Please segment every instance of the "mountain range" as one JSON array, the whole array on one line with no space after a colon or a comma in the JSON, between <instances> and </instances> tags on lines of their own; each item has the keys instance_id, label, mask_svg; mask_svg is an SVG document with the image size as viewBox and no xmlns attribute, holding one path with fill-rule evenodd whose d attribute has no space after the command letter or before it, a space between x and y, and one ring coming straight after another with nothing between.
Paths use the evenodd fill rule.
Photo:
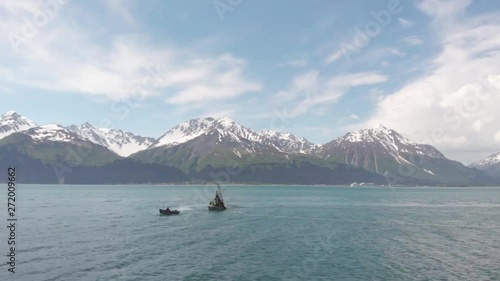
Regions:
<instances>
[{"instance_id":1,"label":"mountain range","mask_svg":"<svg viewBox=\"0 0 500 281\"><path fill-rule=\"evenodd\" d=\"M183 183L204 182L217 180L229 183L294 184L349 184L355 182L365 182L383 185L488 185L499 184L498 169L500 162L500 152L468 167L459 162L448 159L435 148L429 145L415 143L396 132L381 125L348 133L325 144L315 144L302 137L296 136L290 133L265 130L258 132L244 126L228 118L200 118L187 121L172 128L158 138L145 137L115 129L97 128L90 124L64 126L56 124L40 125L13 111L9 111L0 117L0 166L15 165L19 170L19 181L34 183L113 184L124 183ZM0 180L6 181L5 175L1 175Z\"/></svg>"}]
</instances>

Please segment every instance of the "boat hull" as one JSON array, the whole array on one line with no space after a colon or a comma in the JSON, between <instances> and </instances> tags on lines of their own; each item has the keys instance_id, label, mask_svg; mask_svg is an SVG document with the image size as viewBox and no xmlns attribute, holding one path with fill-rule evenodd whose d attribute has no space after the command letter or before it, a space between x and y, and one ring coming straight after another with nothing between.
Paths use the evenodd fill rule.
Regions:
<instances>
[{"instance_id":1,"label":"boat hull","mask_svg":"<svg viewBox=\"0 0 500 281\"><path fill-rule=\"evenodd\" d=\"M208 206L208 210L213 211L221 211L226 210L226 208L222 206Z\"/></svg>"},{"instance_id":2,"label":"boat hull","mask_svg":"<svg viewBox=\"0 0 500 281\"><path fill-rule=\"evenodd\" d=\"M177 215L181 212L175 210L173 211L168 211L161 209L159 209L160 214L165 215Z\"/></svg>"}]
</instances>

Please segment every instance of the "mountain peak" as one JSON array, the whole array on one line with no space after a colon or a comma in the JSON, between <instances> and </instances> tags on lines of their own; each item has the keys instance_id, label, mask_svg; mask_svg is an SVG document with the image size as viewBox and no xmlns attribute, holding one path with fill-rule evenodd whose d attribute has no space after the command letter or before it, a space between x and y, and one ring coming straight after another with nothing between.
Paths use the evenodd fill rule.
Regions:
<instances>
[{"instance_id":1,"label":"mountain peak","mask_svg":"<svg viewBox=\"0 0 500 281\"><path fill-rule=\"evenodd\" d=\"M270 145L277 149L279 151L288 153L293 154L308 154L319 147L319 146L310 142L306 138L300 137L288 132L281 132L273 131L268 129L260 130L260 140L263 144Z\"/></svg>"},{"instance_id":2,"label":"mountain peak","mask_svg":"<svg viewBox=\"0 0 500 281\"><path fill-rule=\"evenodd\" d=\"M215 119L215 121L225 125L227 126L236 123L235 121L227 117L223 117L221 118Z\"/></svg>"},{"instance_id":3,"label":"mountain peak","mask_svg":"<svg viewBox=\"0 0 500 281\"><path fill-rule=\"evenodd\" d=\"M394 147L394 141L402 142L404 144L413 145L417 145L414 142L404 137L395 131L386 127L381 124L376 124L366 129L360 129L356 131L350 132L342 137L337 139L337 143L343 142L360 143L368 143L379 142L381 141L390 143Z\"/></svg>"},{"instance_id":4,"label":"mountain peak","mask_svg":"<svg viewBox=\"0 0 500 281\"><path fill-rule=\"evenodd\" d=\"M221 135L225 135L229 134L235 140L241 137L241 138L251 140L256 140L260 137L257 133L250 129L243 126L231 119L226 117L216 119L211 117L192 119L186 122L180 124L172 128L158 139L153 147L172 146L184 143L189 141L202 135L207 135L213 133L217 133Z\"/></svg>"},{"instance_id":5,"label":"mountain peak","mask_svg":"<svg viewBox=\"0 0 500 281\"><path fill-rule=\"evenodd\" d=\"M198 118L192 119L189 121L184 123L201 123L207 125L214 124L212 123L217 123L229 126L237 122L227 117L216 118L212 117L201 117L203 118Z\"/></svg>"},{"instance_id":6,"label":"mountain peak","mask_svg":"<svg viewBox=\"0 0 500 281\"><path fill-rule=\"evenodd\" d=\"M18 116L21 116L15 111L9 111L5 112L2 116L3 117Z\"/></svg>"},{"instance_id":7,"label":"mountain peak","mask_svg":"<svg viewBox=\"0 0 500 281\"><path fill-rule=\"evenodd\" d=\"M374 124L371 128L372 130L381 131L391 131L388 128L383 125L379 123L380 124Z\"/></svg>"},{"instance_id":8,"label":"mountain peak","mask_svg":"<svg viewBox=\"0 0 500 281\"><path fill-rule=\"evenodd\" d=\"M375 148L376 150L385 151L391 154L394 154L394 157L399 158L399 153L412 153L418 155L425 155L437 158L444 158L444 155L438 151L433 147L426 145L420 145L401 135L396 131L389 129L382 125L378 124L369 129L362 129L348 133L342 137L339 138L326 145L328 147L332 146L345 148L355 146Z\"/></svg>"},{"instance_id":9,"label":"mountain peak","mask_svg":"<svg viewBox=\"0 0 500 281\"><path fill-rule=\"evenodd\" d=\"M5 113L0 117L0 139L1 139L13 133L24 131L31 128L38 126L36 123L21 115L14 111L9 111Z\"/></svg>"}]
</instances>

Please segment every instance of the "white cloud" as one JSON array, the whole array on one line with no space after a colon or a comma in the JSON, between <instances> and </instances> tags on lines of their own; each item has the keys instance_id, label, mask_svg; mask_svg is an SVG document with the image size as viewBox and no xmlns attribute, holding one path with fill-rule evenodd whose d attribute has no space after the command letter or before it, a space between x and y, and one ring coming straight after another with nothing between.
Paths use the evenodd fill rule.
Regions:
<instances>
[{"instance_id":1,"label":"white cloud","mask_svg":"<svg viewBox=\"0 0 500 281\"><path fill-rule=\"evenodd\" d=\"M409 45L419 45L423 43L423 41L417 36L408 36L410 37L403 38L402 41L403 42Z\"/></svg>"},{"instance_id":2,"label":"white cloud","mask_svg":"<svg viewBox=\"0 0 500 281\"><path fill-rule=\"evenodd\" d=\"M310 109L316 107L337 103L341 97L348 92L350 88L354 87L378 84L387 81L388 77L379 73L365 72L349 74L345 74L329 77L321 76L320 71L310 71L297 76L293 80L289 88L279 92L272 97L273 104L277 106L285 106L290 110L286 110L286 115L291 118L303 115L308 113L312 113Z\"/></svg>"},{"instance_id":3,"label":"white cloud","mask_svg":"<svg viewBox=\"0 0 500 281\"><path fill-rule=\"evenodd\" d=\"M329 56L328 57L325 61L326 64L329 64L339 60L340 59L344 56L344 51L341 49L333 53Z\"/></svg>"},{"instance_id":4,"label":"white cloud","mask_svg":"<svg viewBox=\"0 0 500 281\"><path fill-rule=\"evenodd\" d=\"M350 51L344 48L342 48L329 56L324 63L326 64L330 64L337 61L343 57L349 60L351 64L355 63L363 64L367 61L371 61L383 59L384 57L391 56L397 56L402 57L408 55L397 48L391 47L384 47L380 48L371 48L363 51L363 55L356 56L354 60ZM356 53L360 51L358 48L355 52Z\"/></svg>"},{"instance_id":5,"label":"white cloud","mask_svg":"<svg viewBox=\"0 0 500 281\"><path fill-rule=\"evenodd\" d=\"M498 131L495 135L495 141L498 143L500 143L500 131Z\"/></svg>"},{"instance_id":6,"label":"white cloud","mask_svg":"<svg viewBox=\"0 0 500 281\"><path fill-rule=\"evenodd\" d=\"M328 82L328 85L332 88L352 87L356 86L369 85L378 84L387 81L388 77L384 75L378 73L366 72L362 72L360 73L348 74L336 76L332 77Z\"/></svg>"},{"instance_id":7,"label":"white cloud","mask_svg":"<svg viewBox=\"0 0 500 281\"><path fill-rule=\"evenodd\" d=\"M403 52L396 48L386 48L382 49L382 50L387 52L391 54L391 55L400 56L402 57L407 55L407 54Z\"/></svg>"},{"instance_id":8,"label":"white cloud","mask_svg":"<svg viewBox=\"0 0 500 281\"><path fill-rule=\"evenodd\" d=\"M472 2L472 0L419 0L418 7L423 11L437 20L454 18L464 13L466 9Z\"/></svg>"},{"instance_id":9,"label":"white cloud","mask_svg":"<svg viewBox=\"0 0 500 281\"><path fill-rule=\"evenodd\" d=\"M483 16L455 18L458 14L462 14L468 1L455 1L446 1L438 2L429 0L420 2L420 7L435 18L433 28L442 45L440 53L428 63L429 67L426 75L414 80L397 91L381 98L377 103L375 112L370 120L364 124L382 123L403 133L416 141L434 145L450 158L472 163L481 153L499 150L492 139L483 137L487 135L494 135L498 130L500 95L500 27L500 13ZM438 5L430 7L430 3Z\"/></svg>"},{"instance_id":10,"label":"white cloud","mask_svg":"<svg viewBox=\"0 0 500 281\"><path fill-rule=\"evenodd\" d=\"M92 28L84 28L77 22L65 19L65 13L69 13L71 6L60 6L52 22L39 30L27 43L19 46L20 53L16 55L9 44L0 46L0 52L13 55L0 58L0 80L24 86L60 92L67 94L75 93L107 98L111 100L123 100L128 98L170 94L166 101L175 104L199 103L236 97L252 91L257 91L262 88L261 84L247 78L244 73L246 61L229 54L221 54L213 56L201 57L204 53L193 48L155 45L149 43L149 38L133 34L117 35L107 38L107 42L98 41L93 37ZM1 3L0 9L5 15L0 20L0 31L5 34L11 31L22 35L23 25L22 17L30 17L41 9L35 3L21 4L16 1L8 1L12 4ZM107 3L114 13L119 13L128 21L128 13L124 1L114 0Z\"/></svg>"},{"instance_id":11,"label":"white cloud","mask_svg":"<svg viewBox=\"0 0 500 281\"><path fill-rule=\"evenodd\" d=\"M414 22L407 20L403 18L398 18L398 20L401 26L406 27L410 27L414 26Z\"/></svg>"},{"instance_id":12,"label":"white cloud","mask_svg":"<svg viewBox=\"0 0 500 281\"><path fill-rule=\"evenodd\" d=\"M37 2L31 1L4 1L0 2L0 8L1 8L12 14L19 14L25 12L33 13L40 9L40 7Z\"/></svg>"},{"instance_id":13,"label":"white cloud","mask_svg":"<svg viewBox=\"0 0 500 281\"><path fill-rule=\"evenodd\" d=\"M319 71L311 71L300 74L294 77L290 87L288 90L284 90L277 93L272 97L275 104L279 104L284 102L288 102L295 99L300 95L306 96L313 92L317 91L318 82L319 76Z\"/></svg>"},{"instance_id":14,"label":"white cloud","mask_svg":"<svg viewBox=\"0 0 500 281\"><path fill-rule=\"evenodd\" d=\"M355 114L351 114L350 117L355 120L358 120L360 117L359 116Z\"/></svg>"}]
</instances>

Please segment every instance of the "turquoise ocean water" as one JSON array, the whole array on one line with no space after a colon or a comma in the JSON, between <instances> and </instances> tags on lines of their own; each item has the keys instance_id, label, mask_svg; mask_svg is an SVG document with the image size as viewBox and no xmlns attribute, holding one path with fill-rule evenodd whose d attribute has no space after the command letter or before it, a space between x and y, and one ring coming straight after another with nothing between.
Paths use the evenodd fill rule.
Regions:
<instances>
[{"instance_id":1,"label":"turquoise ocean water","mask_svg":"<svg viewBox=\"0 0 500 281\"><path fill-rule=\"evenodd\" d=\"M500 280L500 188L394 188L368 187L364 188L305 186L225 186L224 196L228 204L228 210L223 212L208 212L207 207L215 192L214 186L75 186L19 185L16 194L16 274L7 273L7 212L6 187L1 189L0 230L0 280L207 280ZM181 211L180 216L160 216L158 209L169 206Z\"/></svg>"}]
</instances>

